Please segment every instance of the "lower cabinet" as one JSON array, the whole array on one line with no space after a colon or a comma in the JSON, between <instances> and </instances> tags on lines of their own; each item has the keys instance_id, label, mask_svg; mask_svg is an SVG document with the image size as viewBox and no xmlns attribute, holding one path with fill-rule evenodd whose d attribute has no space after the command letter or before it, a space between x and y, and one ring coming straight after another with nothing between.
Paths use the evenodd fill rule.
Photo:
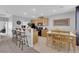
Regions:
<instances>
[{"instance_id":1,"label":"lower cabinet","mask_svg":"<svg viewBox=\"0 0 79 59\"><path fill-rule=\"evenodd\" d=\"M34 31L33 34L33 44L39 43L38 42L38 31Z\"/></svg>"},{"instance_id":2,"label":"lower cabinet","mask_svg":"<svg viewBox=\"0 0 79 59\"><path fill-rule=\"evenodd\" d=\"M42 35L43 37L47 37L47 31L49 30L42 30Z\"/></svg>"}]
</instances>

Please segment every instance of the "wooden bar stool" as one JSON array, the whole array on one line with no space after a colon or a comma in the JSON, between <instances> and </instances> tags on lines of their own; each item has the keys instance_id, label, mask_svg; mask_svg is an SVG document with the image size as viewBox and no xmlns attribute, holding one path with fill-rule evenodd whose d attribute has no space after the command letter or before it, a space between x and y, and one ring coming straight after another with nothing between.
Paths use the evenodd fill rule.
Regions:
<instances>
[{"instance_id":1,"label":"wooden bar stool","mask_svg":"<svg viewBox=\"0 0 79 59\"><path fill-rule=\"evenodd\" d=\"M71 43L73 51L74 52L76 52L76 37L75 36L71 36Z\"/></svg>"}]
</instances>

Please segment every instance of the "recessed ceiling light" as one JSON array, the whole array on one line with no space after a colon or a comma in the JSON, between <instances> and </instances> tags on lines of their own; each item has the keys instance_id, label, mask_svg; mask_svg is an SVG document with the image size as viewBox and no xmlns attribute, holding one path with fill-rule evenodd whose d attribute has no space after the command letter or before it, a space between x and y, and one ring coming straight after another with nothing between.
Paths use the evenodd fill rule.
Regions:
<instances>
[{"instance_id":1,"label":"recessed ceiling light","mask_svg":"<svg viewBox=\"0 0 79 59\"><path fill-rule=\"evenodd\" d=\"M24 11L24 15L27 15L26 11L25 13Z\"/></svg>"},{"instance_id":2,"label":"recessed ceiling light","mask_svg":"<svg viewBox=\"0 0 79 59\"><path fill-rule=\"evenodd\" d=\"M35 18L35 16L32 16L32 18Z\"/></svg>"},{"instance_id":3,"label":"recessed ceiling light","mask_svg":"<svg viewBox=\"0 0 79 59\"><path fill-rule=\"evenodd\" d=\"M60 6L60 8L64 8L64 6Z\"/></svg>"},{"instance_id":4,"label":"recessed ceiling light","mask_svg":"<svg viewBox=\"0 0 79 59\"><path fill-rule=\"evenodd\" d=\"M44 13L39 14L42 16L44 16Z\"/></svg>"},{"instance_id":5,"label":"recessed ceiling light","mask_svg":"<svg viewBox=\"0 0 79 59\"><path fill-rule=\"evenodd\" d=\"M33 8L32 11L36 11L36 8Z\"/></svg>"},{"instance_id":6,"label":"recessed ceiling light","mask_svg":"<svg viewBox=\"0 0 79 59\"><path fill-rule=\"evenodd\" d=\"M53 12L56 12L56 10L53 10Z\"/></svg>"}]
</instances>

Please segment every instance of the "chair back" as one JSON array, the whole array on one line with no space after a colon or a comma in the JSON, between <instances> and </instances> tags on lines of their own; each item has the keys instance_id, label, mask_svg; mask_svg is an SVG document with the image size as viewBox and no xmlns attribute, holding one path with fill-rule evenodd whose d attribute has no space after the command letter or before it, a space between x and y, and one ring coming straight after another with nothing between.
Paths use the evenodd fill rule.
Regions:
<instances>
[{"instance_id":1,"label":"chair back","mask_svg":"<svg viewBox=\"0 0 79 59\"><path fill-rule=\"evenodd\" d=\"M70 32L68 31L53 31L52 33L52 37L54 45L59 49L63 49L66 48L64 49L69 48L70 40Z\"/></svg>"},{"instance_id":2,"label":"chair back","mask_svg":"<svg viewBox=\"0 0 79 59\"><path fill-rule=\"evenodd\" d=\"M16 34L16 30L12 30L12 33L13 35Z\"/></svg>"}]
</instances>

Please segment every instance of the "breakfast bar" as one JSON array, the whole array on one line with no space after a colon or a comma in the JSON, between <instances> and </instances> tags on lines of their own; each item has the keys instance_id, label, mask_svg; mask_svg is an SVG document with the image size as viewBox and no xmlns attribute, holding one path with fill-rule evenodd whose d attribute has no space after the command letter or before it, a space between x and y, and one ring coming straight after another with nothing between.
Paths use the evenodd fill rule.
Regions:
<instances>
[{"instance_id":1,"label":"breakfast bar","mask_svg":"<svg viewBox=\"0 0 79 59\"><path fill-rule=\"evenodd\" d=\"M50 31L48 32L46 33L48 33L47 40L47 44L49 47L53 47L59 50L63 50L64 49L65 51L65 48L68 52L71 48L72 46L74 52L76 49L76 35L71 32L67 31L69 32L65 31L51 31L53 32Z\"/></svg>"}]
</instances>

